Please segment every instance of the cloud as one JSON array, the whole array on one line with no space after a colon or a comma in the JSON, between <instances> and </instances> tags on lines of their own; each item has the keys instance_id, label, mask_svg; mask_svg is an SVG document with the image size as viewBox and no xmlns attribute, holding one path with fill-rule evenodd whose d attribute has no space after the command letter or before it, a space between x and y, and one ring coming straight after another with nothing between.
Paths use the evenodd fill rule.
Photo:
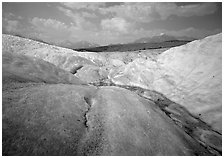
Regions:
<instances>
[{"instance_id":1,"label":"cloud","mask_svg":"<svg viewBox=\"0 0 224 158\"><path fill-rule=\"evenodd\" d=\"M3 31L3 32L12 33L16 33L21 32L21 24L19 20L21 20L24 18L20 16L17 16L14 14L10 12L7 13L3 13L2 23Z\"/></svg>"},{"instance_id":2,"label":"cloud","mask_svg":"<svg viewBox=\"0 0 224 158\"><path fill-rule=\"evenodd\" d=\"M24 17L20 16L16 17L20 20L24 19Z\"/></svg>"},{"instance_id":3,"label":"cloud","mask_svg":"<svg viewBox=\"0 0 224 158\"><path fill-rule=\"evenodd\" d=\"M61 11L65 10L64 11L69 8L71 14L72 11L77 11L75 12L80 11L78 12L89 11L85 13L95 14L94 13L94 12L102 15L113 15L113 17L117 17L124 18L128 20L134 20L138 21L139 20L144 21L148 21L150 20L148 14L151 14L151 6L149 5L144 5L144 3L124 3L106 2L107 3L102 2L82 3L83 2L77 3L78 2L74 3L63 3L61 4L65 7L58 6Z\"/></svg>"},{"instance_id":4,"label":"cloud","mask_svg":"<svg viewBox=\"0 0 224 158\"><path fill-rule=\"evenodd\" d=\"M174 15L181 17L199 16L207 15L210 14L214 13L217 9L217 7L215 3L207 3L195 4L180 6L178 6L174 3L158 3L158 5L155 5L155 9L160 15L163 20L168 18L169 16Z\"/></svg>"},{"instance_id":5,"label":"cloud","mask_svg":"<svg viewBox=\"0 0 224 158\"><path fill-rule=\"evenodd\" d=\"M3 17L7 19L14 20L21 20L25 18L21 16L18 16L10 12L6 13L3 12Z\"/></svg>"},{"instance_id":6,"label":"cloud","mask_svg":"<svg viewBox=\"0 0 224 158\"><path fill-rule=\"evenodd\" d=\"M3 25L3 29L4 28L6 32L13 33L19 32L19 21L15 20L12 20L4 19Z\"/></svg>"},{"instance_id":7,"label":"cloud","mask_svg":"<svg viewBox=\"0 0 224 158\"><path fill-rule=\"evenodd\" d=\"M87 18L96 18L98 17L94 14L91 14L87 12L83 12L75 13L71 10L63 7L61 7L59 5L58 9L63 12L66 16L72 19L72 20L75 24L77 28L81 29L96 30L96 25L86 19Z\"/></svg>"},{"instance_id":8,"label":"cloud","mask_svg":"<svg viewBox=\"0 0 224 158\"><path fill-rule=\"evenodd\" d=\"M208 15L214 13L217 9L216 3L198 3L180 6L173 2L168 3L166 2L144 2L138 3L140 2L112 3L94 2L90 3L84 2L86 3L79 2L74 3L60 3L64 6L62 8L60 5L59 9L64 12L67 16L73 17L78 16L73 11L79 12L79 17L85 18L88 17L95 17L96 19L95 13L112 18L115 17L122 18L129 22L136 23L140 22L143 23L147 23L156 20L165 20L172 15L182 17L201 16Z\"/></svg>"},{"instance_id":9,"label":"cloud","mask_svg":"<svg viewBox=\"0 0 224 158\"><path fill-rule=\"evenodd\" d=\"M114 14L114 16L123 18L133 20L137 22L149 22L155 20L164 20L171 16L171 15L175 15L180 17L201 16L210 14L214 13L217 9L217 7L215 3L203 3L187 5L182 6L178 6L174 3L151 3L145 2L147 3L125 3L121 5L118 5L106 8L99 8L99 12L102 14Z\"/></svg>"},{"instance_id":10,"label":"cloud","mask_svg":"<svg viewBox=\"0 0 224 158\"><path fill-rule=\"evenodd\" d=\"M51 6L56 8L47 10L49 13L48 17L55 17L52 16L55 12L60 11L60 16L57 16L57 20L49 18L38 18L43 15L35 14L36 18L26 10L27 18L18 16L15 11L7 12L3 12L3 31L14 32L28 35L37 36L41 39L48 41L59 42L65 40L69 40L73 42L80 41L87 41L101 44L120 43L124 43L131 42L142 37L148 37L158 35L162 32L176 36L191 36L199 38L205 36L221 32L221 30L207 30L202 28L209 28L198 25L193 25L198 27L198 29L192 27L185 30L186 26L170 27L166 27L166 22L169 26L169 17L173 16L173 21L180 19L174 16L183 17L202 16L214 13L217 9L216 3L193 3L181 6L174 3L150 3L146 2L142 3L97 3L74 3L56 3ZM165 27L159 27L164 29L159 29L156 27L162 23ZM212 29L218 28L215 26L208 26ZM185 28L181 30L177 30L175 29ZM173 30L165 30L169 28ZM66 20L66 23L61 22Z\"/></svg>"},{"instance_id":11,"label":"cloud","mask_svg":"<svg viewBox=\"0 0 224 158\"><path fill-rule=\"evenodd\" d=\"M147 5L149 4L147 2L145 6L144 4L146 3L125 3L121 5L118 5L106 8L100 8L99 10L101 14L112 14L117 17L120 17L126 19L130 21L144 22L148 22L153 20L154 18L154 14L152 13L153 9L151 5Z\"/></svg>"},{"instance_id":12,"label":"cloud","mask_svg":"<svg viewBox=\"0 0 224 158\"><path fill-rule=\"evenodd\" d=\"M25 27L23 21L24 17L16 15L10 12L3 12L2 23L2 29L3 33L16 34L24 33L26 31L27 27Z\"/></svg>"},{"instance_id":13,"label":"cloud","mask_svg":"<svg viewBox=\"0 0 224 158\"><path fill-rule=\"evenodd\" d=\"M96 10L100 7L106 6L105 5L105 3L101 2L66 2L64 3L60 3L63 5L67 7L68 8L75 9L79 9L77 10L81 9Z\"/></svg>"},{"instance_id":14,"label":"cloud","mask_svg":"<svg viewBox=\"0 0 224 158\"><path fill-rule=\"evenodd\" d=\"M67 25L63 23L60 21L53 19L46 19L35 17L29 22L31 23L33 28L34 28L34 33L32 36L38 35L38 39L39 38L47 42L60 42L64 41L69 40L73 42L76 42L84 40L85 41L94 41L95 36L94 35L95 31L91 30L87 30L82 28L82 27L74 25Z\"/></svg>"},{"instance_id":15,"label":"cloud","mask_svg":"<svg viewBox=\"0 0 224 158\"><path fill-rule=\"evenodd\" d=\"M32 24L40 29L51 28L51 29L62 30L66 30L68 28L67 25L66 25L63 23L59 21L52 19L44 19L36 17L34 17L31 21Z\"/></svg>"},{"instance_id":16,"label":"cloud","mask_svg":"<svg viewBox=\"0 0 224 158\"><path fill-rule=\"evenodd\" d=\"M36 17L34 17L30 22L36 31L37 31L43 35L43 37L48 38L48 37L53 40L64 39L66 39L70 34L70 27L65 24L59 21L52 19L44 19Z\"/></svg>"},{"instance_id":17,"label":"cloud","mask_svg":"<svg viewBox=\"0 0 224 158\"><path fill-rule=\"evenodd\" d=\"M100 3L74 3L62 3L62 5L57 8L67 16L70 17L75 25L71 30L76 38L80 35L82 39L89 39L83 36L87 36L93 41L97 39L103 43L105 43L106 41L100 40L100 38L106 39L107 38L107 43L117 42L117 41L121 42L121 38L126 41L146 35L156 35L162 32L172 33L176 35L177 31L159 30L143 30L139 31L139 26L144 25L155 20L165 20L173 15L181 17L200 16L211 14L215 12L217 8L216 3L198 3L185 5L181 6L174 3L151 3L147 2L141 3L118 3L114 4L106 3L98 2ZM202 31L193 29L187 32L187 30L178 33L185 35L188 33L191 35L198 37L205 33L210 31L204 30Z\"/></svg>"},{"instance_id":18,"label":"cloud","mask_svg":"<svg viewBox=\"0 0 224 158\"><path fill-rule=\"evenodd\" d=\"M35 17L31 20L31 24L36 27L39 31L43 32L48 31L60 31L58 32L54 32L56 33L60 33L62 30L62 32L66 32L67 29L68 31L68 26L66 24L56 20L52 19L44 19L36 17Z\"/></svg>"},{"instance_id":19,"label":"cloud","mask_svg":"<svg viewBox=\"0 0 224 158\"><path fill-rule=\"evenodd\" d=\"M3 16L8 19L11 19L16 17L13 13L9 12L10 13L4 13Z\"/></svg>"},{"instance_id":20,"label":"cloud","mask_svg":"<svg viewBox=\"0 0 224 158\"><path fill-rule=\"evenodd\" d=\"M96 14L95 13L83 12L82 11L81 15L86 18L97 18Z\"/></svg>"},{"instance_id":21,"label":"cloud","mask_svg":"<svg viewBox=\"0 0 224 158\"><path fill-rule=\"evenodd\" d=\"M128 22L121 18L113 18L111 19L105 19L101 21L101 25L104 31L105 30L112 31L117 32L117 31L121 33L128 33L130 26L130 24Z\"/></svg>"}]
</instances>

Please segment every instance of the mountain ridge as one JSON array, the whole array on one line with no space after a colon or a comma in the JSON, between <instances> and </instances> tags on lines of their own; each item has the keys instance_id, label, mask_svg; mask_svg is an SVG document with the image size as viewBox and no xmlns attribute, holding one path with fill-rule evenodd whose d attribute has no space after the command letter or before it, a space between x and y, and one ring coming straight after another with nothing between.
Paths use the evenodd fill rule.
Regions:
<instances>
[{"instance_id":1,"label":"mountain ridge","mask_svg":"<svg viewBox=\"0 0 224 158\"><path fill-rule=\"evenodd\" d=\"M184 36L173 36L165 34L162 34L158 35L150 37L146 37L140 38L131 43L159 43L167 41L174 41L178 40L187 41L191 41L196 40L195 38Z\"/></svg>"}]
</instances>

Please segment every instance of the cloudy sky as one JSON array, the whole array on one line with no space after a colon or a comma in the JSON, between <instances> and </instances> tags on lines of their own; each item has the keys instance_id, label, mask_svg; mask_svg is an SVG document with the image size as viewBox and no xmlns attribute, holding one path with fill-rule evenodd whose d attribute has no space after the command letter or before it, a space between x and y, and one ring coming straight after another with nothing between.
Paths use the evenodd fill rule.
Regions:
<instances>
[{"instance_id":1,"label":"cloudy sky","mask_svg":"<svg viewBox=\"0 0 224 158\"><path fill-rule=\"evenodd\" d=\"M48 42L60 42L69 40L73 42L86 41L103 45L118 43L127 43L143 37L149 37L163 33L175 36L187 36L189 37L200 38L221 32L222 24L222 12L221 3L157 3L153 2L141 3L128 3L102 2L82 3L78 2L72 3L26 3L4 2L2 5L2 16L3 33L13 34L17 34L29 37L41 39Z\"/></svg>"}]
</instances>

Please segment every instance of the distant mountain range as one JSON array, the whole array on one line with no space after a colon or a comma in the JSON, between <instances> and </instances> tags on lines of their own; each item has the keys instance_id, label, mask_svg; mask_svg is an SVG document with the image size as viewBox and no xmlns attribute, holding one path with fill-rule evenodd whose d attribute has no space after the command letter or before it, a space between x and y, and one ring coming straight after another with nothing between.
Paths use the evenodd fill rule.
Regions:
<instances>
[{"instance_id":1,"label":"distant mountain range","mask_svg":"<svg viewBox=\"0 0 224 158\"><path fill-rule=\"evenodd\" d=\"M19 37L31 39L37 41L44 43L58 46L71 49L79 49L86 48L95 47L99 47L100 45L94 43L90 43L86 41L70 42L72 41L66 40L59 42L52 42L41 39L37 37L33 37L25 36L18 34L12 34Z\"/></svg>"},{"instance_id":2,"label":"distant mountain range","mask_svg":"<svg viewBox=\"0 0 224 158\"><path fill-rule=\"evenodd\" d=\"M131 51L142 50L151 49L168 48L182 45L197 39L195 39L190 37L183 36L179 37L176 37L164 34L159 35L151 37L146 37L138 39L131 43L123 44L114 44L103 46L94 43L90 43L86 41L72 42L68 40L67 40L60 42L47 42L41 39L35 38L29 38L40 42L41 42L66 48L72 49L78 51L84 51L101 52L105 51L106 52L121 51L119 52L126 51ZM15 35L21 37L23 37L20 35Z\"/></svg>"},{"instance_id":3,"label":"distant mountain range","mask_svg":"<svg viewBox=\"0 0 224 158\"><path fill-rule=\"evenodd\" d=\"M132 51L141 50L152 49L169 48L182 45L192 41L195 40L194 38L186 37L185 36L179 37L170 36L165 34L160 34L162 35L150 37L146 37L138 39L131 43L123 44L116 44L104 46L88 48L76 49L74 50L79 51L83 51L102 52L106 52L121 51L119 52L126 51Z\"/></svg>"},{"instance_id":4,"label":"distant mountain range","mask_svg":"<svg viewBox=\"0 0 224 158\"><path fill-rule=\"evenodd\" d=\"M72 49L76 49L87 48L95 47L99 47L100 45L94 43L90 43L86 41L72 42L68 40L62 42L58 42L52 43L58 46Z\"/></svg>"},{"instance_id":5,"label":"distant mountain range","mask_svg":"<svg viewBox=\"0 0 224 158\"><path fill-rule=\"evenodd\" d=\"M184 36L178 37L176 37L164 34L161 34L161 35L150 37L146 37L135 40L133 43L159 43L169 41L191 41L196 40L196 39L189 37Z\"/></svg>"},{"instance_id":6,"label":"distant mountain range","mask_svg":"<svg viewBox=\"0 0 224 158\"><path fill-rule=\"evenodd\" d=\"M172 41L168 41L157 43L138 43L120 44L112 45L96 47L92 48L87 48L77 49L73 49L77 51L81 51L100 52L113 52L117 51L119 52L134 51L141 50L154 49L169 48L186 44L187 43L192 41L184 41L178 40L174 40Z\"/></svg>"}]
</instances>

